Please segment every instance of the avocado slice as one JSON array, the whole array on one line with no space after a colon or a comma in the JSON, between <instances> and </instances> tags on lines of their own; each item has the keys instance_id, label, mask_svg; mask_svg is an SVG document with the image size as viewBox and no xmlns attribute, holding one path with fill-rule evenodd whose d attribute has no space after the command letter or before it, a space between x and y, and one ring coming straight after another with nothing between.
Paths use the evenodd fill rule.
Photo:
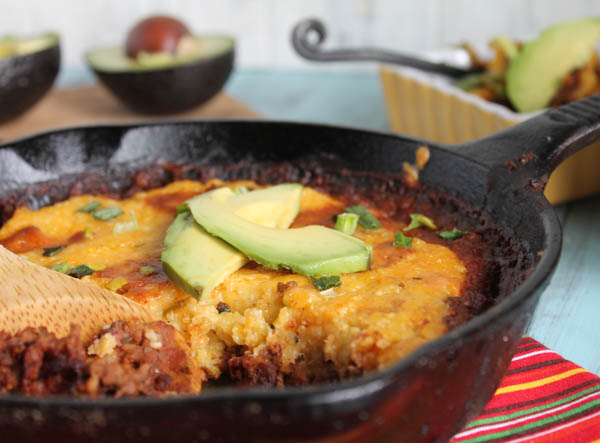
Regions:
<instances>
[{"instance_id":1,"label":"avocado slice","mask_svg":"<svg viewBox=\"0 0 600 443\"><path fill-rule=\"evenodd\" d=\"M247 262L247 258L226 243L210 235L196 224L190 212L186 211L177 215L174 221L168 229L161 258L164 271L173 282L189 294L200 299L207 295L228 276L240 268Z\"/></svg>"},{"instance_id":2,"label":"avocado slice","mask_svg":"<svg viewBox=\"0 0 600 443\"><path fill-rule=\"evenodd\" d=\"M369 269L372 257L372 250L371 246L356 238L338 231L321 226L310 226L294 229L282 229L260 226L239 216L227 206L227 203L212 191L204 195L192 199L187 202L195 221L211 234L221 238L253 260L271 269L287 268L304 275L326 275L356 272Z\"/></svg>"},{"instance_id":3,"label":"avocado slice","mask_svg":"<svg viewBox=\"0 0 600 443\"><path fill-rule=\"evenodd\" d=\"M243 266L248 261L247 257L222 240L209 234L195 222L188 209L177 215L167 232L161 258L164 271L174 283L191 295L200 298L207 295L228 276ZM261 190L249 192L245 194L236 194L228 188L220 188L211 192L211 197L225 205L229 210L254 223L280 228L287 228L299 212L302 189L300 184L283 184ZM201 200L207 198L207 193L196 197Z\"/></svg>"},{"instance_id":4,"label":"avocado slice","mask_svg":"<svg viewBox=\"0 0 600 443\"><path fill-rule=\"evenodd\" d=\"M549 28L543 31L537 39L527 43L523 48L511 61L506 78L506 92L515 109L520 112L533 112L547 107L560 87L562 81L569 73L585 64L591 56L595 49L596 43L600 35L600 18L588 18L566 22Z\"/></svg>"},{"instance_id":5,"label":"avocado slice","mask_svg":"<svg viewBox=\"0 0 600 443\"><path fill-rule=\"evenodd\" d=\"M253 191L243 194L235 194L226 200L227 204L236 215L259 225L272 228L279 228L284 229L289 227L296 217L300 210L302 186L303 185L293 183L273 186L257 191Z\"/></svg>"}]
</instances>

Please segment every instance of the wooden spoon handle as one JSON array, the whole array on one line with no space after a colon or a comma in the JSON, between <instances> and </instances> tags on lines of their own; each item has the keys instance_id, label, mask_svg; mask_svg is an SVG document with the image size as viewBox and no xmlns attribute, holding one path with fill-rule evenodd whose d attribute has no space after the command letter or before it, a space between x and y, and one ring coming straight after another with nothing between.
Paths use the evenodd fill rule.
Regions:
<instances>
[{"instance_id":1,"label":"wooden spoon handle","mask_svg":"<svg viewBox=\"0 0 600 443\"><path fill-rule=\"evenodd\" d=\"M15 333L27 327L45 327L60 337L68 334L71 324L80 325L82 341L87 341L105 325L119 319L125 320L136 319L142 321L152 321L156 319L148 309L121 295L34 264L0 246L0 329L10 333Z\"/></svg>"}]
</instances>

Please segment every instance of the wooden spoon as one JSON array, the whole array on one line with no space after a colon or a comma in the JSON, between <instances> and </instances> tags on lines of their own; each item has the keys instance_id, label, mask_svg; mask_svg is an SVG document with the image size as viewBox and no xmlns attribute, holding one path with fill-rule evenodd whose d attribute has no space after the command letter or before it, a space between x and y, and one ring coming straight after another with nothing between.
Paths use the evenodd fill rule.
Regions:
<instances>
[{"instance_id":1,"label":"wooden spoon","mask_svg":"<svg viewBox=\"0 0 600 443\"><path fill-rule=\"evenodd\" d=\"M81 340L87 342L106 325L120 319L125 320L136 319L140 321L152 321L157 319L150 311L143 306L121 295L35 264L15 254L0 245L0 329L10 333L16 333L27 327L45 327L60 337L68 335L71 324L79 325L81 329Z\"/></svg>"}]
</instances>

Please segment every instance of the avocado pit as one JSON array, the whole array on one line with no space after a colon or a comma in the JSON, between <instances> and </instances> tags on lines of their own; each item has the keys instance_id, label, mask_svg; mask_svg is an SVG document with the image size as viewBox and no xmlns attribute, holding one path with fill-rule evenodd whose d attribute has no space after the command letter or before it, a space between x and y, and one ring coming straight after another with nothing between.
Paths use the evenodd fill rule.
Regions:
<instances>
[{"instance_id":1,"label":"avocado pit","mask_svg":"<svg viewBox=\"0 0 600 443\"><path fill-rule=\"evenodd\" d=\"M143 20L134 26L128 34L126 42L126 52L128 57L135 58L142 52L150 53L165 52L175 54L182 37L191 35L188 27L182 22L175 18L164 16L154 16Z\"/></svg>"}]
</instances>

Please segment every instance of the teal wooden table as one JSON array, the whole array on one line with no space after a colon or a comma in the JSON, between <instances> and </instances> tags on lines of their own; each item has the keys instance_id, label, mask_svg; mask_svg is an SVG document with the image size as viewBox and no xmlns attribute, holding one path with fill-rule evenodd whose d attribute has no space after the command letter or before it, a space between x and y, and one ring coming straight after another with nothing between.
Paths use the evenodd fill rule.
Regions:
<instances>
[{"instance_id":1,"label":"teal wooden table","mask_svg":"<svg viewBox=\"0 0 600 443\"><path fill-rule=\"evenodd\" d=\"M564 235L563 250L558 267L541 299L528 328L528 334L572 361L595 373L600 375L600 222L600 196L563 205L556 208L563 225ZM294 71L284 70L243 70L235 72L226 88L230 94L259 112L266 118L347 125L378 130L389 130L381 91L376 70L324 70L320 68L313 70ZM95 80L86 69L64 69L58 81L59 86L68 87L88 85Z\"/></svg>"}]
</instances>

